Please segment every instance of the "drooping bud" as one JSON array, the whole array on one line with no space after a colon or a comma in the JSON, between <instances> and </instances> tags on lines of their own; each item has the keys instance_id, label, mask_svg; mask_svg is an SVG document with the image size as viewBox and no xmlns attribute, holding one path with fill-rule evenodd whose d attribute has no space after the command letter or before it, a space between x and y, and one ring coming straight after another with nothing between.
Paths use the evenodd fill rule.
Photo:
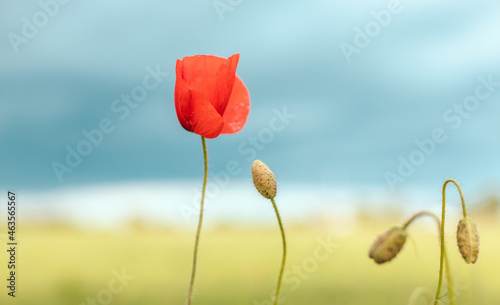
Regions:
<instances>
[{"instance_id":1,"label":"drooping bud","mask_svg":"<svg viewBox=\"0 0 500 305\"><path fill-rule=\"evenodd\" d=\"M469 264L474 264L478 258L479 246L479 236L475 225L469 217L464 217L459 223L457 229L457 244L460 252L465 261Z\"/></svg>"},{"instance_id":2,"label":"drooping bud","mask_svg":"<svg viewBox=\"0 0 500 305\"><path fill-rule=\"evenodd\" d=\"M276 196L277 188L276 180L274 175L270 168L266 164L259 160L255 160L252 165L252 171L253 181L256 188L262 196L268 199L272 199Z\"/></svg>"},{"instance_id":3,"label":"drooping bud","mask_svg":"<svg viewBox=\"0 0 500 305\"><path fill-rule=\"evenodd\" d=\"M399 252L402 248L405 242L407 237L407 233L403 227L393 227L378 237L371 247L369 251L369 257L373 259L376 263L381 264L389 261L393 259Z\"/></svg>"}]
</instances>

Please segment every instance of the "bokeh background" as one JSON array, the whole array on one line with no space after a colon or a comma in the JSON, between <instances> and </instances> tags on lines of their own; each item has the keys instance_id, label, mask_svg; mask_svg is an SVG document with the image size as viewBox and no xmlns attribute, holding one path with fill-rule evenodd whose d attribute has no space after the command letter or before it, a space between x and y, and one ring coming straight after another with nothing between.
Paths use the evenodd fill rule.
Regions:
<instances>
[{"instance_id":1,"label":"bokeh background","mask_svg":"<svg viewBox=\"0 0 500 305\"><path fill-rule=\"evenodd\" d=\"M440 214L442 182L451 177L461 183L471 213L483 234L479 261L472 267L461 262L452 239L461 211L456 190L449 188L447 237L462 303L495 304L500 302L499 290L487 275L500 268L494 257L499 253L499 202L500 96L500 4L494 0L477 3L458 3L450 1L298 1L276 2L233 0L157 1L146 2L42 0L0 3L0 192L15 191L18 196L19 282L18 304L80 304L95 296L101 304L183 304L186 298L203 171L200 137L184 130L177 121L173 97L176 59L195 54L241 55L237 73L249 88L252 104L247 124L241 132L208 140L210 175L196 297L198 304L268 304L279 266L280 242L272 206L253 189L250 173L251 162L258 158L269 164L278 178L278 203L290 239L289 282L285 284L283 304L405 304L417 286L434 291L437 281L438 255L434 225L429 219L414 227L415 239L399 258L386 266L375 266L365 253L377 234L424 208ZM118 293L107 294L108 284L123 268L136 277ZM321 262L313 254L325 239L338 246ZM100 128L108 131L89 146L85 134ZM156 81L154 89L139 91L148 74ZM1 250L0 275L5 276L7 255ZM0 207L0 223L5 224L7 206ZM300 277L293 265L310 270ZM68 156L79 149L86 152L83 157ZM1 291L1 302L14 302ZM132 94L142 101L124 102ZM6 241L6 230L2 229L0 239ZM228 172L228 163L238 171Z\"/></svg>"}]
</instances>

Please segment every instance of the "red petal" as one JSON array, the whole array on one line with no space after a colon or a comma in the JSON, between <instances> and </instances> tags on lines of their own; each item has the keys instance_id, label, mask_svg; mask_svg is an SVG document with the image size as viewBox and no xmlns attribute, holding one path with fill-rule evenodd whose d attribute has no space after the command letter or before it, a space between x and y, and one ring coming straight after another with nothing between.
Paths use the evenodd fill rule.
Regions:
<instances>
[{"instance_id":1,"label":"red petal","mask_svg":"<svg viewBox=\"0 0 500 305\"><path fill-rule=\"evenodd\" d=\"M244 126L247 120L248 115L250 110L250 99L248 90L244 84L238 76L236 77L232 91L227 107L223 115L224 122L224 126L222 130L221 134L232 134L237 132L241 130Z\"/></svg>"},{"instance_id":2,"label":"red petal","mask_svg":"<svg viewBox=\"0 0 500 305\"><path fill-rule=\"evenodd\" d=\"M186 130L193 132L194 128L190 122L193 112L191 101L192 97L191 92L187 83L182 77L183 69L183 62L180 60L176 60L176 79L174 97L177 116L180 123Z\"/></svg>"},{"instance_id":3,"label":"red petal","mask_svg":"<svg viewBox=\"0 0 500 305\"><path fill-rule=\"evenodd\" d=\"M212 102L215 108L222 116L225 112L227 106L232 92L236 76L236 70L239 59L239 54L235 54L228 58L226 62L220 67L218 76L216 91L215 89L216 94L215 98Z\"/></svg>"},{"instance_id":4,"label":"red petal","mask_svg":"<svg viewBox=\"0 0 500 305\"><path fill-rule=\"evenodd\" d=\"M231 92L234 83L235 73L239 59L239 54L235 54L227 59L221 57L210 55L199 55L188 57L184 57L182 61L183 64L181 76L192 89L204 92L219 114L223 114L227 105Z\"/></svg>"},{"instance_id":5,"label":"red petal","mask_svg":"<svg viewBox=\"0 0 500 305\"><path fill-rule=\"evenodd\" d=\"M227 59L221 57L210 55L196 55L194 56L186 56L181 60L183 64L183 68L181 76L184 80L190 84L205 80L205 79L212 78L216 77L218 73L221 66Z\"/></svg>"},{"instance_id":6,"label":"red petal","mask_svg":"<svg viewBox=\"0 0 500 305\"><path fill-rule=\"evenodd\" d=\"M193 109L193 114L191 119L191 123L193 127L193 132L206 138L215 138L220 135L224 125L224 120L215 109L209 100L203 98L202 96L198 97L193 92L193 97L192 101L196 100Z\"/></svg>"},{"instance_id":7,"label":"red petal","mask_svg":"<svg viewBox=\"0 0 500 305\"><path fill-rule=\"evenodd\" d=\"M177 60L176 69L176 76L175 91L174 95L176 112L180 123L185 129L207 138L214 138L219 135L223 127L223 120L221 116L206 97L202 91L195 90L191 89L186 81L182 78L183 68L183 63L181 60Z\"/></svg>"}]
</instances>

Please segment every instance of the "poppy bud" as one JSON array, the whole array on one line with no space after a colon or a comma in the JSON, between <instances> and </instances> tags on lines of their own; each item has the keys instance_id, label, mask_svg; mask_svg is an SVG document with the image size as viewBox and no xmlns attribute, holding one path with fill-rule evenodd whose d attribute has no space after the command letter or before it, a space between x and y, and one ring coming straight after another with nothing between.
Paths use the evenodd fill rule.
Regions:
<instances>
[{"instance_id":1,"label":"poppy bud","mask_svg":"<svg viewBox=\"0 0 500 305\"><path fill-rule=\"evenodd\" d=\"M259 160L255 160L252 165L252 171L253 181L256 188L262 196L268 199L272 199L276 196L277 188L276 180L274 175L270 168L266 164Z\"/></svg>"},{"instance_id":2,"label":"poppy bud","mask_svg":"<svg viewBox=\"0 0 500 305\"><path fill-rule=\"evenodd\" d=\"M465 261L469 264L474 264L478 258L479 246L479 238L477 230L475 225L469 217L465 217L459 222L457 230L457 242L459 250L461 254Z\"/></svg>"},{"instance_id":3,"label":"poppy bud","mask_svg":"<svg viewBox=\"0 0 500 305\"><path fill-rule=\"evenodd\" d=\"M393 259L399 252L402 248L405 242L407 235L406 231L401 227L393 227L387 231L383 234L378 237L371 247L369 251L369 257L373 259L376 263L381 264L389 261Z\"/></svg>"}]
</instances>

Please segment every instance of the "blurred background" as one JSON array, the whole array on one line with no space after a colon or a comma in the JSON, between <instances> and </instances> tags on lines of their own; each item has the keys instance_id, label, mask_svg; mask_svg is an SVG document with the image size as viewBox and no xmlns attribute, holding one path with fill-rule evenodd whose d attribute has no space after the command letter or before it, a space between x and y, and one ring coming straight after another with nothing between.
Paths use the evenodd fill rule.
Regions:
<instances>
[{"instance_id":1,"label":"blurred background","mask_svg":"<svg viewBox=\"0 0 500 305\"><path fill-rule=\"evenodd\" d=\"M421 1L298 1L276 2L231 0L153 1L146 2L42 0L17 2L0 2L0 192L12 190L17 193L19 256L18 303L86 304L93 296L101 304L184 304L186 298L203 173L203 160L200 137L181 128L174 109L175 59L198 54L211 54L225 57L241 53L237 73L249 88L252 104L247 123L241 132L207 141L210 167L196 302L208 304L269 304L281 253L279 234L272 206L256 192L251 182L250 165L257 158L270 165L278 179L278 203L290 241L289 273L282 304L363 304L368 303L405 304L418 286L435 291L439 258L434 225L430 219L413 228L415 237L401 257L386 266L377 266L365 255L376 235L425 208L440 215L442 182L455 178L462 186L471 215L483 233L480 257L475 267L463 264L452 240L461 213L457 191L449 186L447 236L461 301L480 304L500 304L499 290L486 275L500 269L494 257L498 253L500 165L498 161L500 114L500 4L495 1L468 3ZM136 278L123 284L122 290L109 288L109 282L124 269ZM315 249L329 241L336 245L324 262L314 256ZM7 261L5 250L0 253L0 276L4 277ZM6 223L7 207L0 207L0 223ZM305 274L295 273L293 266L304 267ZM1 291L0 301L13 301ZM0 240L6 240L6 231L0 229Z\"/></svg>"}]
</instances>

